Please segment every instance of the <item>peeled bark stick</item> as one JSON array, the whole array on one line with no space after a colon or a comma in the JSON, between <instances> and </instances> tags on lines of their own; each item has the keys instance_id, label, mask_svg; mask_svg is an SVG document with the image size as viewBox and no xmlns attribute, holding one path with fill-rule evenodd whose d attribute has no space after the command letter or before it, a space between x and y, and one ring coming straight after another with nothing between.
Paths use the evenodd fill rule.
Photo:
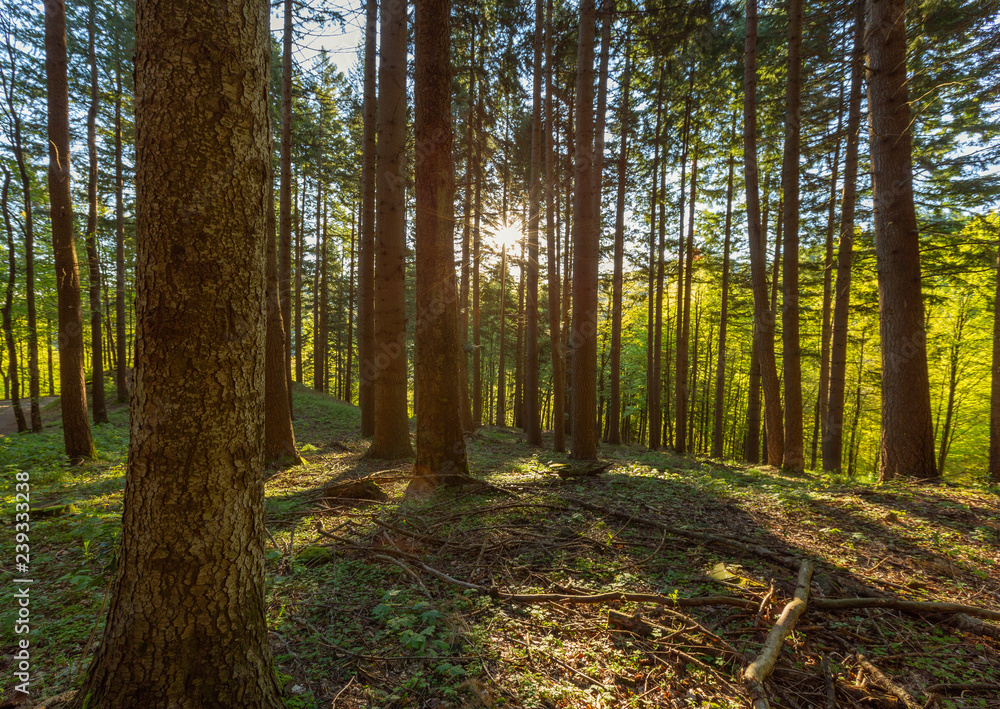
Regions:
<instances>
[{"instance_id":1,"label":"peeled bark stick","mask_svg":"<svg viewBox=\"0 0 1000 709\"><path fill-rule=\"evenodd\" d=\"M872 676L874 680L886 690L897 698L909 709L922 709L921 707L906 690L891 680L875 666L861 653L857 653L856 658L861 666Z\"/></svg>"},{"instance_id":2,"label":"peeled bark stick","mask_svg":"<svg viewBox=\"0 0 1000 709\"><path fill-rule=\"evenodd\" d=\"M1000 621L1000 611L953 603L907 601L895 598L880 598L815 599L811 604L812 608L820 610L843 610L863 608L884 608L914 613L931 613L962 614L996 621Z\"/></svg>"},{"instance_id":3,"label":"peeled bark stick","mask_svg":"<svg viewBox=\"0 0 1000 709\"><path fill-rule=\"evenodd\" d=\"M793 600L786 605L767 637L761 653L745 670L744 677L748 685L754 709L769 709L770 706L763 688L763 682L772 672L784 640L790 634L797 620L806 609L814 566L812 561L804 560L801 565Z\"/></svg>"}]
</instances>

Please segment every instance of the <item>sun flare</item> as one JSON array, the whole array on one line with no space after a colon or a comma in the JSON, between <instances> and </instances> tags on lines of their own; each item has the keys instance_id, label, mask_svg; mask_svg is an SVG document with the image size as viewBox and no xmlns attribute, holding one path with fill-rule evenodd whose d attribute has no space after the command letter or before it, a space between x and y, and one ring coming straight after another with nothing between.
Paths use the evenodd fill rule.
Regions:
<instances>
[{"instance_id":1,"label":"sun flare","mask_svg":"<svg viewBox=\"0 0 1000 709\"><path fill-rule=\"evenodd\" d=\"M491 228L490 235L491 240L500 248L507 249L519 243L523 236L522 228L520 223L516 221L515 222L504 224Z\"/></svg>"}]
</instances>

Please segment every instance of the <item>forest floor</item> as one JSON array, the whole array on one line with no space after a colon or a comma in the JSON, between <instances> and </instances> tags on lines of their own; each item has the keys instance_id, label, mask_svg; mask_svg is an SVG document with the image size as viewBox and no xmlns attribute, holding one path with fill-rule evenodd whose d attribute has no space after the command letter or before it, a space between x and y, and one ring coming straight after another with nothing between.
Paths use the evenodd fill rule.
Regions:
<instances>
[{"instance_id":1,"label":"forest floor","mask_svg":"<svg viewBox=\"0 0 1000 709\"><path fill-rule=\"evenodd\" d=\"M755 697L773 707L1000 707L1000 498L996 489L862 484L826 476L789 477L776 470L652 452L635 446L601 447L608 469L593 477L573 477L566 456L526 445L517 430L486 427L467 439L472 473L487 483L417 498L404 496L409 465L365 460L356 409L315 393L296 390L296 433L306 464L267 474L267 599L272 649L287 708L309 707L749 707L753 689L742 678L797 589L807 608L781 646L776 666ZM0 438L5 509L14 510L14 471L30 471L33 509L73 503L72 513L31 520L33 701L74 687L99 641L120 521L127 442L127 409L112 407L111 424L95 428L99 460L73 469L63 465L60 431ZM1 703L12 698L14 637L5 631L0 651ZM15 613L12 585L5 584L0 623L12 629ZM806 559L816 564L810 584L800 583ZM4 559L13 559L13 531L3 539Z\"/></svg>"}]
</instances>

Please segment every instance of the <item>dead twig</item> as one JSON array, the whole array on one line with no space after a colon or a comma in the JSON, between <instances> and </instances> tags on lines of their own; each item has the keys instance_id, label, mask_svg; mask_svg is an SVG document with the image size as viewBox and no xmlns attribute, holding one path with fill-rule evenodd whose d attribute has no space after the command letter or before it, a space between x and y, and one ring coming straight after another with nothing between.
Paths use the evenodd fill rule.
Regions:
<instances>
[{"instance_id":1,"label":"dead twig","mask_svg":"<svg viewBox=\"0 0 1000 709\"><path fill-rule=\"evenodd\" d=\"M867 659L862 653L858 652L855 656L858 662L873 679L888 692L896 697L909 709L922 709L905 689L891 680Z\"/></svg>"}]
</instances>

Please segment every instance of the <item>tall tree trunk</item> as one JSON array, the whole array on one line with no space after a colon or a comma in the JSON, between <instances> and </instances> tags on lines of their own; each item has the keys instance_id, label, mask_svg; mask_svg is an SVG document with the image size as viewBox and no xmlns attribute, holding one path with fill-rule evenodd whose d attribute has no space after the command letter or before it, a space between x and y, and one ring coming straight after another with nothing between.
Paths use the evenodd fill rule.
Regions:
<instances>
[{"instance_id":1,"label":"tall tree trunk","mask_svg":"<svg viewBox=\"0 0 1000 709\"><path fill-rule=\"evenodd\" d=\"M8 260L9 269L2 313L2 323L4 335L4 343L8 356L8 370L9 392L18 432L27 431L27 424L20 400L20 386L18 372L18 361L11 317L13 294L16 283L16 254L8 204L9 185L11 178L10 172L5 165L0 167L5 175L0 201L7 238Z\"/></svg>"},{"instance_id":2,"label":"tall tree trunk","mask_svg":"<svg viewBox=\"0 0 1000 709\"><path fill-rule=\"evenodd\" d=\"M799 172L801 117L801 86L802 0L789 0L789 32L784 151L782 183L784 192L784 210L783 215L785 238L783 270L783 306L782 310L783 374L785 408L782 468L798 473L804 471L803 415L801 377L801 357L799 331L798 231L799 223Z\"/></svg>"},{"instance_id":3,"label":"tall tree trunk","mask_svg":"<svg viewBox=\"0 0 1000 709\"><path fill-rule=\"evenodd\" d=\"M760 366L768 431L780 432L782 428L780 389L776 368L774 348L774 312L768 307L765 256L765 236L761 233L760 218L760 203L756 149L756 83L757 0L747 0L747 11L744 86L744 154L749 248L754 304L754 318L757 335L755 339ZM780 465L782 460L782 441L780 435L768 435L767 460L770 465Z\"/></svg>"},{"instance_id":4,"label":"tall tree trunk","mask_svg":"<svg viewBox=\"0 0 1000 709\"><path fill-rule=\"evenodd\" d=\"M115 37L115 108L114 131L115 171L115 222L116 264L115 279L116 373L116 398L119 403L128 402L129 390L127 373L126 310L125 303L124 196L122 121L122 108L123 92L120 49L116 32ZM117 13L117 1L115 7Z\"/></svg>"},{"instance_id":5,"label":"tall tree trunk","mask_svg":"<svg viewBox=\"0 0 1000 709\"><path fill-rule=\"evenodd\" d=\"M506 319L505 315L506 307L506 244L504 244L502 254L500 270L500 332L499 357L496 425L501 427L506 426L506 336L505 329Z\"/></svg>"},{"instance_id":6,"label":"tall tree trunk","mask_svg":"<svg viewBox=\"0 0 1000 709\"><path fill-rule=\"evenodd\" d=\"M811 454L811 469L816 469L818 440L826 437L826 427L829 391L830 347L830 340L832 332L832 286L833 264L833 235L836 227L835 223L838 176L840 164L840 138L843 120L844 106L844 87L841 83L837 106L837 127L834 140L835 145L831 166L831 180L826 233L825 238L822 319L819 384Z\"/></svg>"},{"instance_id":7,"label":"tall tree trunk","mask_svg":"<svg viewBox=\"0 0 1000 709\"><path fill-rule=\"evenodd\" d=\"M65 449L68 458L74 463L94 457L95 453L88 416L85 380L80 278L73 234L71 183L68 88L64 0L45 0L45 63L47 86L49 162L48 175L55 274L57 287L60 363L60 399Z\"/></svg>"},{"instance_id":8,"label":"tall tree trunk","mask_svg":"<svg viewBox=\"0 0 1000 709\"><path fill-rule=\"evenodd\" d=\"M327 391L327 309L327 292L328 288L327 279L327 272L328 268L327 257L326 203L324 199L323 214L324 227L318 237L320 251L319 264L319 291L316 297L319 301L317 322L314 326L315 351L314 358L314 367L319 373L315 377L315 388L320 391Z\"/></svg>"},{"instance_id":9,"label":"tall tree trunk","mask_svg":"<svg viewBox=\"0 0 1000 709\"><path fill-rule=\"evenodd\" d=\"M720 319L716 373L714 420L712 458L723 459L723 423L726 409L724 399L726 376L726 355L730 274L730 257L733 195L734 187L734 154L730 152L728 167L724 248L723 256ZM735 115L733 132L735 135Z\"/></svg>"},{"instance_id":10,"label":"tall tree trunk","mask_svg":"<svg viewBox=\"0 0 1000 709\"><path fill-rule=\"evenodd\" d=\"M952 340L949 346L948 393L945 418L941 436L937 466L937 472L939 476L943 476L948 454L954 434L954 420L956 404L956 396L960 370L962 344L964 331L969 315L969 299L964 299L954 320L952 336Z\"/></svg>"},{"instance_id":11,"label":"tall tree trunk","mask_svg":"<svg viewBox=\"0 0 1000 709\"><path fill-rule=\"evenodd\" d=\"M599 201L594 188L594 60L595 0L581 0L577 68L575 175L576 181L573 226L574 259L573 276L573 434L572 457L578 459L597 459L596 404L596 349L599 241L598 217Z\"/></svg>"},{"instance_id":12,"label":"tall tree trunk","mask_svg":"<svg viewBox=\"0 0 1000 709\"><path fill-rule=\"evenodd\" d=\"M305 234L305 220L307 189L307 181L304 175L301 188L301 206L299 210L299 218L295 232L295 243L294 258L295 264L294 287L294 330L295 364L295 382L301 385L303 381L303 361L305 356L302 338L302 284L303 258ZM317 191L319 186L317 181Z\"/></svg>"},{"instance_id":13,"label":"tall tree trunk","mask_svg":"<svg viewBox=\"0 0 1000 709\"><path fill-rule=\"evenodd\" d=\"M292 130L292 80L293 6L292 0L284 0L283 17L282 95L281 102L280 177L278 251L278 277L282 322L286 326L285 337L285 365L287 372L287 384L289 407L294 419L294 408L292 400L291 343L292 308L291 304L292 208L291 134Z\"/></svg>"},{"instance_id":14,"label":"tall tree trunk","mask_svg":"<svg viewBox=\"0 0 1000 709\"><path fill-rule=\"evenodd\" d=\"M461 401L463 428L468 434L475 430L470 399L469 365L471 346L469 342L470 276L470 248L472 213L472 200L474 140L474 122L477 67L476 62L476 24L474 20L470 31L469 102L466 123L466 154L463 205L462 261L460 288L460 303L462 318L462 350L460 359ZM520 424L519 411L515 407L515 426ZM519 319L519 337L521 324Z\"/></svg>"},{"instance_id":15,"label":"tall tree trunk","mask_svg":"<svg viewBox=\"0 0 1000 709\"><path fill-rule=\"evenodd\" d=\"M690 397L688 368L689 358L689 338L694 246L694 214L697 190L697 152L698 148L697 131L694 130L694 145L692 151L691 190L688 221L688 232L684 246L684 275L678 280L684 284L682 321L679 325L680 336L677 344L676 401L676 430L674 450L680 454L686 453L685 439L688 423L688 410Z\"/></svg>"},{"instance_id":16,"label":"tall tree trunk","mask_svg":"<svg viewBox=\"0 0 1000 709\"><path fill-rule=\"evenodd\" d=\"M472 365L473 369L472 404L473 427L477 428L482 425L482 406L483 402L482 369L480 293L481 226L483 169L482 160L482 142L483 138L481 130L482 110L481 98L476 108L475 174L474 217L472 267L472 318L473 340Z\"/></svg>"},{"instance_id":17,"label":"tall tree trunk","mask_svg":"<svg viewBox=\"0 0 1000 709\"><path fill-rule=\"evenodd\" d=\"M631 74L631 27L628 28L625 45L625 64L621 78L622 92L620 111L620 144L617 176L616 213L614 251L612 307L612 326L610 364L610 388L608 410L609 429L606 441L611 444L622 444L620 423L622 406L621 395L621 341L622 319L625 198L627 181L628 133L630 122L630 111L629 107Z\"/></svg>"},{"instance_id":18,"label":"tall tree trunk","mask_svg":"<svg viewBox=\"0 0 1000 709\"><path fill-rule=\"evenodd\" d=\"M846 384L846 359L854 232L854 222L861 116L861 105L864 64L864 0L856 0L856 11L851 69L851 82L845 152L844 178L836 281L834 291L834 306L830 360L829 393L823 439L823 466L825 470L839 472L842 464L844 399Z\"/></svg>"},{"instance_id":19,"label":"tall tree trunk","mask_svg":"<svg viewBox=\"0 0 1000 709\"><path fill-rule=\"evenodd\" d=\"M675 324L675 371L677 375L675 379L673 395L675 400L676 420L678 436L671 435L671 447L679 454L685 453L685 442L682 433L684 429L686 410L681 403L683 383L680 374L682 365L681 356L687 357L686 344L682 349L681 342L683 335L684 310L685 258L686 253L684 232L687 176L687 162L690 140L690 131L693 75L692 71L689 81L689 89L686 96L683 126L682 130L681 173L679 200L679 216L677 274L677 292ZM665 205L661 210L661 219L665 219ZM661 234L665 229L665 224L661 229ZM686 361L684 367L686 371Z\"/></svg>"},{"instance_id":20,"label":"tall tree trunk","mask_svg":"<svg viewBox=\"0 0 1000 709\"><path fill-rule=\"evenodd\" d=\"M374 413L373 382L377 373L374 361L374 269L376 160L376 45L378 14L378 0L366 0L366 16L364 64L363 132L361 192L361 225L358 250L358 318L359 404L361 411L361 436L370 436L374 434Z\"/></svg>"},{"instance_id":21,"label":"tall tree trunk","mask_svg":"<svg viewBox=\"0 0 1000 709\"><path fill-rule=\"evenodd\" d=\"M411 489L421 489L441 483L460 482L468 470L460 412L459 373L453 364L460 345L457 283L454 268L453 241L454 218L453 209L454 185L452 157L450 37L450 0L415 0L415 143L425 148L416 152L416 290L417 296L415 378L416 388L417 452Z\"/></svg>"},{"instance_id":22,"label":"tall tree trunk","mask_svg":"<svg viewBox=\"0 0 1000 709\"><path fill-rule=\"evenodd\" d=\"M381 30L377 155L377 224L375 246L375 365L377 372L375 383L375 432L367 456L384 460L412 457L408 425L405 302L405 187L406 111L407 2L384 2L380 8Z\"/></svg>"},{"instance_id":23,"label":"tall tree trunk","mask_svg":"<svg viewBox=\"0 0 1000 709\"><path fill-rule=\"evenodd\" d=\"M285 356L285 337L279 298L277 248L273 167L269 172L269 185L266 228L265 259L266 326L265 339L264 378L264 427L263 458L265 466L280 468L298 464L302 461L297 452L289 403L287 370Z\"/></svg>"},{"instance_id":24,"label":"tall tree trunk","mask_svg":"<svg viewBox=\"0 0 1000 709\"><path fill-rule=\"evenodd\" d=\"M553 47L554 43L552 18L553 0L548 0L546 4L545 58L545 115L545 149L546 232L550 345L552 360L552 383L553 399L552 414L553 450L559 452L565 451L565 376L560 324L561 306L558 254L558 238L555 222L558 211L556 196L554 135L555 129L553 103Z\"/></svg>"},{"instance_id":25,"label":"tall tree trunk","mask_svg":"<svg viewBox=\"0 0 1000 709\"><path fill-rule=\"evenodd\" d=\"M523 428L524 420L523 391L524 340L525 272L525 260L526 240L522 238L520 242L521 253L518 262L519 271L517 327L516 340L515 375L514 406L513 422L515 427Z\"/></svg>"},{"instance_id":26,"label":"tall tree trunk","mask_svg":"<svg viewBox=\"0 0 1000 709\"><path fill-rule=\"evenodd\" d=\"M526 317L525 338L524 427L528 445L542 445L539 406L538 305L538 236L541 183L542 117L541 91L543 72L543 0L535 0L535 27L533 53L533 85L531 141L530 192L529 200L527 258L527 278L525 297Z\"/></svg>"},{"instance_id":27,"label":"tall tree trunk","mask_svg":"<svg viewBox=\"0 0 1000 709\"><path fill-rule=\"evenodd\" d=\"M353 360L354 338L355 280L355 246L357 238L357 219L352 216L352 224L350 247L350 260L348 284L349 288L347 311L347 330L348 340L346 356L344 390L344 400L349 404L353 404ZM360 209L360 203L356 211L352 209L352 215L356 214Z\"/></svg>"},{"instance_id":28,"label":"tall tree trunk","mask_svg":"<svg viewBox=\"0 0 1000 709\"><path fill-rule=\"evenodd\" d=\"M92 414L95 423L108 423L104 389L104 367L102 329L100 260L97 245L97 187L98 165L96 142L96 121L98 109L98 77L95 46L95 11L96 0L90 0L88 18L88 55L90 66L90 103L87 119L87 141L89 162L88 183L88 213L86 237L89 271L89 299L91 326L93 409Z\"/></svg>"},{"instance_id":29,"label":"tall tree trunk","mask_svg":"<svg viewBox=\"0 0 1000 709\"><path fill-rule=\"evenodd\" d=\"M270 197L267 166L271 161L267 94L269 25L265 3L228 0L221 7L198 1L163 4L140 0L136 15L137 313L136 383L118 565L102 641L72 706L121 709L190 706L278 708L282 706L268 643L264 594L264 500L262 459L265 267L264 246ZM178 219L177 205L193 205L187 215ZM193 49L203 61L189 61Z\"/></svg>"},{"instance_id":30,"label":"tall tree trunk","mask_svg":"<svg viewBox=\"0 0 1000 709\"><path fill-rule=\"evenodd\" d=\"M661 445L661 391L661 365L664 264L664 231L661 212L659 237L657 241L657 225L656 210L661 199L658 195L658 181L660 174L660 150L661 142L663 73L661 69L659 76L657 95L657 116L654 137L654 156L652 166L652 187L650 207L650 265L648 299L648 326L650 330L648 340L647 373L648 446L652 450L657 450Z\"/></svg>"},{"instance_id":31,"label":"tall tree trunk","mask_svg":"<svg viewBox=\"0 0 1000 709\"><path fill-rule=\"evenodd\" d=\"M994 483L1000 483L1000 243L998 243L996 264L997 264L994 311L990 411L989 471L989 479Z\"/></svg>"},{"instance_id":32,"label":"tall tree trunk","mask_svg":"<svg viewBox=\"0 0 1000 709\"><path fill-rule=\"evenodd\" d=\"M919 251L919 241L913 197L910 116L907 94L905 4L902 0L868 0L868 24L866 34L871 162L872 168L876 257L878 273L882 374L882 428L879 479L885 481L900 477L917 481L937 478L934 458Z\"/></svg>"}]
</instances>

